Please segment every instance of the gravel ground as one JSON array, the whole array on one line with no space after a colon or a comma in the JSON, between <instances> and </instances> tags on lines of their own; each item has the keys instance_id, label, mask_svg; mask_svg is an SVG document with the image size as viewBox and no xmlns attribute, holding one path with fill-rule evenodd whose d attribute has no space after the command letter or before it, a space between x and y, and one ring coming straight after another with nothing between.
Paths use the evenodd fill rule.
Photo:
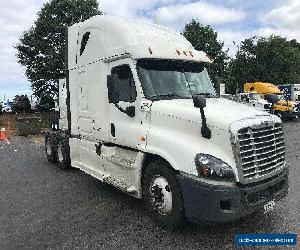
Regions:
<instances>
[{"instance_id":1,"label":"gravel ground","mask_svg":"<svg viewBox=\"0 0 300 250\"><path fill-rule=\"evenodd\" d=\"M104 184L92 177L78 170L62 171L47 162L41 141L36 138L14 138L10 145L0 141L0 209L0 248L6 249L21 248L41 249L48 248L70 248L139 249L143 248L162 249L236 249L233 241L235 233L282 233L295 232L299 234L300 228L300 154L300 135L299 131L300 121L286 123L284 127L287 147L287 160L290 167L290 188L288 196L276 204L276 210L267 215L259 213L230 224L199 225L189 224L177 231L171 231L165 230L156 225L148 216L141 202L124 194L111 186Z\"/></svg>"}]
</instances>

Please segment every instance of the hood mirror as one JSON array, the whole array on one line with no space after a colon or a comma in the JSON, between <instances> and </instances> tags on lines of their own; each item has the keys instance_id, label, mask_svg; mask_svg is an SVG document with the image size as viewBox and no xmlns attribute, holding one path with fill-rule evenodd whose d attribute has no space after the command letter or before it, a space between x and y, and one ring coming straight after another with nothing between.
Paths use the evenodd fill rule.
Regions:
<instances>
[{"instance_id":1,"label":"hood mirror","mask_svg":"<svg viewBox=\"0 0 300 250\"><path fill-rule=\"evenodd\" d=\"M200 108L205 108L206 106L206 100L205 96L201 95L194 95L193 98L194 107L198 108L202 109Z\"/></svg>"},{"instance_id":2,"label":"hood mirror","mask_svg":"<svg viewBox=\"0 0 300 250\"><path fill-rule=\"evenodd\" d=\"M125 113L130 117L135 117L135 106L130 106L126 108Z\"/></svg>"},{"instance_id":3,"label":"hood mirror","mask_svg":"<svg viewBox=\"0 0 300 250\"><path fill-rule=\"evenodd\" d=\"M201 95L193 95L193 100L194 106L195 108L199 108L200 110L201 117L202 123L201 131L202 137L209 139L211 138L211 131L208 127L206 121L206 119L204 109L206 106L206 100L205 96Z\"/></svg>"}]
</instances>

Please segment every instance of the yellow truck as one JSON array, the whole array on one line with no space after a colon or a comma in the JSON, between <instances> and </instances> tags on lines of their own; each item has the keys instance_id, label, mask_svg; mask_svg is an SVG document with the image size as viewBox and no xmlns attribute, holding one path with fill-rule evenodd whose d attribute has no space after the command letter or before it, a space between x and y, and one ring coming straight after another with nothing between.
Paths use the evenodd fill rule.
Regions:
<instances>
[{"instance_id":1,"label":"yellow truck","mask_svg":"<svg viewBox=\"0 0 300 250\"><path fill-rule=\"evenodd\" d=\"M244 86L244 92L247 93L258 93L261 97L265 99L267 94L276 94L278 97L279 101L274 105L273 110L276 115L283 119L291 119L295 118L294 112L295 102L286 100L283 94L278 87L273 84L269 83L261 82L254 82L252 83L245 83Z\"/></svg>"}]
</instances>

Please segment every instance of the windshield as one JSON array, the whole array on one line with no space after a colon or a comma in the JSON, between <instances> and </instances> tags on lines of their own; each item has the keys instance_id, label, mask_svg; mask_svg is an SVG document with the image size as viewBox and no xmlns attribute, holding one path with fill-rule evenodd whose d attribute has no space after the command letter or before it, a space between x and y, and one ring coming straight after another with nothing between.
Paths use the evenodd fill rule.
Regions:
<instances>
[{"instance_id":1,"label":"windshield","mask_svg":"<svg viewBox=\"0 0 300 250\"><path fill-rule=\"evenodd\" d=\"M262 100L261 96L257 93L250 93L249 96L250 99L253 100L259 101Z\"/></svg>"},{"instance_id":2,"label":"windshield","mask_svg":"<svg viewBox=\"0 0 300 250\"><path fill-rule=\"evenodd\" d=\"M192 98L192 95L197 94L202 94L208 97L215 97L216 93L213 86L206 69L204 67L203 63L187 62L175 60L142 59L138 61L138 74L143 87L145 97L151 99L162 99L185 98Z\"/></svg>"}]
</instances>

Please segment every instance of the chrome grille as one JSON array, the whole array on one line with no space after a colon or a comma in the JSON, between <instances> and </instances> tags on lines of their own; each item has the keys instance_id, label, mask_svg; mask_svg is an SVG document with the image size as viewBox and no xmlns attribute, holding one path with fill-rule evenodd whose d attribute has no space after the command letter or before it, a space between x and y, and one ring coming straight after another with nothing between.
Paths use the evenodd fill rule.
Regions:
<instances>
[{"instance_id":1,"label":"chrome grille","mask_svg":"<svg viewBox=\"0 0 300 250\"><path fill-rule=\"evenodd\" d=\"M245 180L255 178L259 178L278 169L283 167L285 163L285 148L283 132L281 123L275 123L274 125L270 125L258 127L249 127L238 130L238 147L237 147L240 160L242 175Z\"/></svg>"}]
</instances>

